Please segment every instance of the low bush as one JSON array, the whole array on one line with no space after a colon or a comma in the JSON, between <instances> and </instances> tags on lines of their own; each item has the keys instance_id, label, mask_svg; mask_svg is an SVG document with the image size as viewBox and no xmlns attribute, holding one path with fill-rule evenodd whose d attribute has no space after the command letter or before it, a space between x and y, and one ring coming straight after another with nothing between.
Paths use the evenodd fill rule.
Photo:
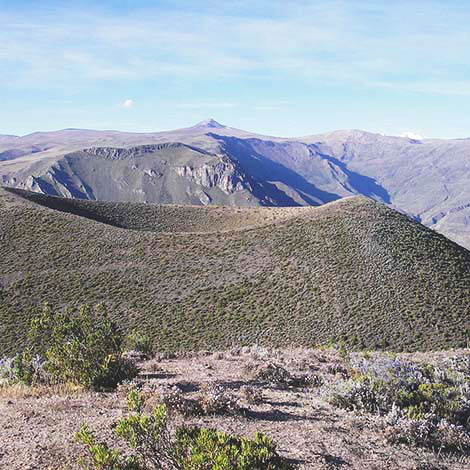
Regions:
<instances>
[{"instance_id":1,"label":"low bush","mask_svg":"<svg viewBox=\"0 0 470 470\"><path fill-rule=\"evenodd\" d=\"M351 363L350 379L337 381L334 385L327 388L328 392L327 398L331 404L348 410L375 414L384 417L386 424L394 429L396 437L395 441L428 447L438 450L461 450L470 449L470 357L451 358L440 368L428 364L420 365L394 358L362 359Z\"/></svg>"},{"instance_id":2,"label":"low bush","mask_svg":"<svg viewBox=\"0 0 470 470\"><path fill-rule=\"evenodd\" d=\"M147 357L151 357L154 353L151 339L146 335L137 330L132 330L127 336L125 340L125 349L128 351L136 351L143 354Z\"/></svg>"},{"instance_id":3,"label":"low bush","mask_svg":"<svg viewBox=\"0 0 470 470\"><path fill-rule=\"evenodd\" d=\"M179 388L174 387L162 395L161 402L166 406L169 411L174 411L184 416L235 415L241 415L245 413L245 410L239 406L238 401L232 396L227 393L223 387L216 385L206 386L195 398L186 398Z\"/></svg>"},{"instance_id":4,"label":"low bush","mask_svg":"<svg viewBox=\"0 0 470 470\"><path fill-rule=\"evenodd\" d=\"M422 416L418 419L409 419L398 407L394 406L391 412L385 416L385 427L384 431L385 439L392 444L401 443L422 447L426 447L434 450L438 452L458 452L468 454L470 450L470 434L464 426L451 423L445 419L441 419L430 413Z\"/></svg>"},{"instance_id":5,"label":"low bush","mask_svg":"<svg viewBox=\"0 0 470 470\"><path fill-rule=\"evenodd\" d=\"M262 390L259 389L252 386L246 385L245 385L241 387L240 392L242 397L248 404L253 405L261 404L262 403L264 399Z\"/></svg>"},{"instance_id":6,"label":"low bush","mask_svg":"<svg viewBox=\"0 0 470 470\"><path fill-rule=\"evenodd\" d=\"M28 385L34 385L49 382L50 378L48 377L44 367L44 360L38 355L33 355L28 351L24 351L11 358L0 359L0 385L1 383L9 385L18 383Z\"/></svg>"},{"instance_id":7,"label":"low bush","mask_svg":"<svg viewBox=\"0 0 470 470\"><path fill-rule=\"evenodd\" d=\"M263 364L262 366L258 367L254 375L254 379L262 383L276 387L282 388L286 388L290 387L293 380L293 378L289 371L288 371L283 367L277 364L270 363L268 364Z\"/></svg>"},{"instance_id":8,"label":"low bush","mask_svg":"<svg viewBox=\"0 0 470 470\"><path fill-rule=\"evenodd\" d=\"M112 449L108 444L98 441L93 431L84 423L75 438L86 447L87 457L81 463L89 469L102 470L152 470L156 469L177 470L290 470L295 467L277 453L275 443L268 437L257 432L252 440L201 427L176 426L172 424L170 417L164 404L156 406L150 414L143 414L145 396L133 390L128 397L129 414L118 422L114 429L115 435L123 441L122 450Z\"/></svg>"},{"instance_id":9,"label":"low bush","mask_svg":"<svg viewBox=\"0 0 470 470\"><path fill-rule=\"evenodd\" d=\"M181 415L186 417L191 416L198 416L202 415L202 411L199 403L195 400L186 398L181 390L176 387L174 387L161 395L161 402L166 408L170 412L175 412Z\"/></svg>"},{"instance_id":10,"label":"low bush","mask_svg":"<svg viewBox=\"0 0 470 470\"><path fill-rule=\"evenodd\" d=\"M284 389L300 387L304 387L309 385L309 375L296 376L292 374L286 369L279 364L271 363L267 363L255 368L252 374L255 381L277 388Z\"/></svg>"},{"instance_id":11,"label":"low bush","mask_svg":"<svg viewBox=\"0 0 470 470\"><path fill-rule=\"evenodd\" d=\"M138 371L135 365L124 356L123 338L117 329L115 324L111 321L104 306L100 305L95 308L85 305L77 311L67 309L63 311L54 310L46 304L39 315L33 319L30 335L31 340L35 347L45 358L44 370L54 381L73 383L96 389L112 388L122 381L134 378Z\"/></svg>"},{"instance_id":12,"label":"low bush","mask_svg":"<svg viewBox=\"0 0 470 470\"><path fill-rule=\"evenodd\" d=\"M243 414L243 409L239 406L238 402L234 397L227 393L225 389L218 385L212 385L205 388L201 394L196 399L199 404L204 415L234 415Z\"/></svg>"}]
</instances>

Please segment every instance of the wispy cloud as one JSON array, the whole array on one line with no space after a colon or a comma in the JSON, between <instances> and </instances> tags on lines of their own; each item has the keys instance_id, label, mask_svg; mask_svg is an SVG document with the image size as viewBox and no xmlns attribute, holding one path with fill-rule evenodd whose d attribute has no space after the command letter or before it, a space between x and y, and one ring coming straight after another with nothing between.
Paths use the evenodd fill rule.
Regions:
<instances>
[{"instance_id":1,"label":"wispy cloud","mask_svg":"<svg viewBox=\"0 0 470 470\"><path fill-rule=\"evenodd\" d=\"M291 2L235 2L233 12L224 8L203 8L184 11L168 7L139 9L123 14L117 10L105 11L90 7L89 11L57 9L41 11L2 14L0 36L0 84L11 87L13 74L18 82L35 81L42 86L68 80L146 80L159 77L213 80L244 76L256 77L289 76L305 80L337 82L369 87L389 82L396 88L409 89L414 82L416 92L468 94L468 88L452 81L452 76L468 67L470 9L461 2L453 2L453 8L437 0L408 2L340 1L310 2L295 0ZM201 103L199 107L211 107L215 103ZM445 88L437 84L446 82L451 86Z\"/></svg>"},{"instance_id":2,"label":"wispy cloud","mask_svg":"<svg viewBox=\"0 0 470 470\"><path fill-rule=\"evenodd\" d=\"M134 101L131 99L125 99L124 101L120 103L120 107L125 108L132 108L134 104Z\"/></svg>"}]
</instances>

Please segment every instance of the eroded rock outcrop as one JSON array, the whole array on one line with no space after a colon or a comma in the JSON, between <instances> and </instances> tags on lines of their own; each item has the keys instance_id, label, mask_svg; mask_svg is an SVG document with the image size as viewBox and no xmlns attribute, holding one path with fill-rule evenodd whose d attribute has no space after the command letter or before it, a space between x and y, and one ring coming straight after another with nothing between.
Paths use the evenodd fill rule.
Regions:
<instances>
[{"instance_id":1,"label":"eroded rock outcrop","mask_svg":"<svg viewBox=\"0 0 470 470\"><path fill-rule=\"evenodd\" d=\"M187 165L175 167L174 170L178 175L190 180L203 187L208 188L219 187L225 194L232 194L237 191L245 189L245 177L232 162L223 159L215 164L204 164L198 167Z\"/></svg>"}]
</instances>

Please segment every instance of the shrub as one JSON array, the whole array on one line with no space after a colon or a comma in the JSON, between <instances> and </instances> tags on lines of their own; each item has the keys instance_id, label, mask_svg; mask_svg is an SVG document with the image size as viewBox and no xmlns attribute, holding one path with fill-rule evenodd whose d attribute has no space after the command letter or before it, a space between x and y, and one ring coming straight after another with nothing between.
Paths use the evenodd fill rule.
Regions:
<instances>
[{"instance_id":1,"label":"shrub","mask_svg":"<svg viewBox=\"0 0 470 470\"><path fill-rule=\"evenodd\" d=\"M193 427L194 428L181 428L178 432L178 447L181 447L185 462L181 468L188 468L196 470L210 470L215 469L232 470L258 470L262 469L271 470L286 470L295 468L287 460L279 456L276 451L276 446L270 438L260 433L255 433L254 439L249 439L209 429Z\"/></svg>"},{"instance_id":2,"label":"shrub","mask_svg":"<svg viewBox=\"0 0 470 470\"><path fill-rule=\"evenodd\" d=\"M254 378L255 380L275 387L284 388L288 388L291 386L293 378L289 371L288 371L283 367L277 364L270 363L257 368L255 372Z\"/></svg>"},{"instance_id":3,"label":"shrub","mask_svg":"<svg viewBox=\"0 0 470 470\"><path fill-rule=\"evenodd\" d=\"M0 384L4 383L8 384L11 380L13 375L13 358L9 357L4 357L6 358L0 358Z\"/></svg>"},{"instance_id":4,"label":"shrub","mask_svg":"<svg viewBox=\"0 0 470 470\"><path fill-rule=\"evenodd\" d=\"M110 319L104 306L100 305L95 308L85 305L77 311L67 309L63 311L54 311L50 306L46 304L39 315L33 319L30 336L33 342L46 358L45 369L56 381L75 383L94 389L114 387L121 381L130 379L136 376L138 372L134 364L123 356L123 339L116 326Z\"/></svg>"},{"instance_id":5,"label":"shrub","mask_svg":"<svg viewBox=\"0 0 470 470\"><path fill-rule=\"evenodd\" d=\"M44 360L38 355L34 355L29 351L24 351L24 352L17 354L13 360L13 381L29 385L47 382L45 367L44 369L45 364Z\"/></svg>"},{"instance_id":6,"label":"shrub","mask_svg":"<svg viewBox=\"0 0 470 470\"><path fill-rule=\"evenodd\" d=\"M328 401L334 405L349 410L377 414L383 416L387 425L391 426L396 434L396 439L390 438L391 441L423 446L439 450L468 450L470 443L470 365L469 357L450 359L444 367L436 367L429 365L418 365L394 358L369 360L362 360L357 364L352 363L351 378L346 381L339 381L328 389Z\"/></svg>"},{"instance_id":7,"label":"shrub","mask_svg":"<svg viewBox=\"0 0 470 470\"><path fill-rule=\"evenodd\" d=\"M352 411L374 413L379 413L381 407L378 400L383 398L377 395L369 384L364 382L356 382L352 380L346 381L338 381L329 391L328 401L333 405L337 407Z\"/></svg>"},{"instance_id":8,"label":"shrub","mask_svg":"<svg viewBox=\"0 0 470 470\"><path fill-rule=\"evenodd\" d=\"M317 388L315 387L320 387L324 384L324 380L323 379L320 375L310 372L306 374L305 374L302 379L308 387Z\"/></svg>"},{"instance_id":9,"label":"shrub","mask_svg":"<svg viewBox=\"0 0 470 470\"><path fill-rule=\"evenodd\" d=\"M294 467L284 458L278 455L275 443L265 435L256 432L254 439L244 438L214 430L199 427L173 426L164 404L156 406L150 415L142 412L145 398L141 393L133 391L128 398L129 415L120 420L114 430L115 435L123 440L127 448L124 452L110 448L106 443L97 441L94 433L84 423L75 438L85 446L88 458L82 463L96 470L149 470L154 469L177 470L209 470L213 469L224 470L290 470Z\"/></svg>"},{"instance_id":10,"label":"shrub","mask_svg":"<svg viewBox=\"0 0 470 470\"><path fill-rule=\"evenodd\" d=\"M199 396L197 400L203 415L235 415L243 413L244 410L241 409L237 401L231 396L220 386L216 385L213 385L206 388Z\"/></svg>"},{"instance_id":11,"label":"shrub","mask_svg":"<svg viewBox=\"0 0 470 470\"><path fill-rule=\"evenodd\" d=\"M161 396L161 403L164 404L167 410L173 412L173 411L184 416L197 416L202 415L202 411L200 405L196 400L192 399L188 399L183 396L183 392L177 387L173 387L166 393Z\"/></svg>"},{"instance_id":12,"label":"shrub","mask_svg":"<svg viewBox=\"0 0 470 470\"><path fill-rule=\"evenodd\" d=\"M356 373L352 382L359 385L362 390L368 390L371 402L375 401L376 412L382 414L388 413L391 409L393 404L404 410L409 418L419 419L429 413L458 424L466 424L470 415L470 409L468 400L470 396L468 382L469 375L462 374L450 366L444 369L426 365L420 365L409 363L396 359L364 361L355 369ZM351 395L351 404L355 398Z\"/></svg>"},{"instance_id":13,"label":"shrub","mask_svg":"<svg viewBox=\"0 0 470 470\"><path fill-rule=\"evenodd\" d=\"M303 387L308 385L308 376L306 375L298 377L293 375L286 369L278 364L272 363L268 363L268 364L257 367L254 373L254 379L260 382L277 388L284 389L295 387Z\"/></svg>"},{"instance_id":14,"label":"shrub","mask_svg":"<svg viewBox=\"0 0 470 470\"><path fill-rule=\"evenodd\" d=\"M29 385L47 382L48 378L44 369L44 360L38 355L34 355L29 351L27 350L11 358L5 358L0 360L0 381L7 384L20 383Z\"/></svg>"},{"instance_id":15,"label":"shrub","mask_svg":"<svg viewBox=\"0 0 470 470\"><path fill-rule=\"evenodd\" d=\"M262 390L259 389L252 386L246 385L245 385L240 388L241 395L245 400L248 404L254 404L254 405L262 403L264 399L263 395Z\"/></svg>"},{"instance_id":16,"label":"shrub","mask_svg":"<svg viewBox=\"0 0 470 470\"><path fill-rule=\"evenodd\" d=\"M230 415L244 414L245 410L239 406L238 401L231 396L221 387L216 385L206 387L196 398L185 398L181 390L175 387L171 389L161 397L161 402L166 406L169 411L174 411L184 416Z\"/></svg>"},{"instance_id":17,"label":"shrub","mask_svg":"<svg viewBox=\"0 0 470 470\"><path fill-rule=\"evenodd\" d=\"M148 357L151 357L153 354L153 349L151 339L146 335L137 330L132 330L127 336L125 342L125 346L126 350L131 351L135 351L139 352Z\"/></svg>"},{"instance_id":18,"label":"shrub","mask_svg":"<svg viewBox=\"0 0 470 470\"><path fill-rule=\"evenodd\" d=\"M387 426L384 433L387 441L393 444L402 443L422 447L426 447L438 452L446 451L468 453L470 450L470 435L467 429L463 426L451 423L446 420L437 419L435 415L431 414L422 415L419 419L410 419L404 416L404 412L395 407L385 418Z\"/></svg>"}]
</instances>

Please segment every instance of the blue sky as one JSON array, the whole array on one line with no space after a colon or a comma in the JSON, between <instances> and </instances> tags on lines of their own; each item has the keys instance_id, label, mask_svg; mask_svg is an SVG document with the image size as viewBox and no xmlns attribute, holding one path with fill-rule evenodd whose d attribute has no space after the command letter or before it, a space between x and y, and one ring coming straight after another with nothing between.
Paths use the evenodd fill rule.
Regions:
<instances>
[{"instance_id":1,"label":"blue sky","mask_svg":"<svg viewBox=\"0 0 470 470\"><path fill-rule=\"evenodd\" d=\"M409 132L428 137L470 137L470 1L371 1L367 0L347 1L264 0L198 1L47 1L0 0L0 133L24 134L39 130L51 130L69 127L139 131L154 131L186 127L209 117L231 126L266 134L285 136L305 135L346 128L356 128L396 135Z\"/></svg>"}]
</instances>

